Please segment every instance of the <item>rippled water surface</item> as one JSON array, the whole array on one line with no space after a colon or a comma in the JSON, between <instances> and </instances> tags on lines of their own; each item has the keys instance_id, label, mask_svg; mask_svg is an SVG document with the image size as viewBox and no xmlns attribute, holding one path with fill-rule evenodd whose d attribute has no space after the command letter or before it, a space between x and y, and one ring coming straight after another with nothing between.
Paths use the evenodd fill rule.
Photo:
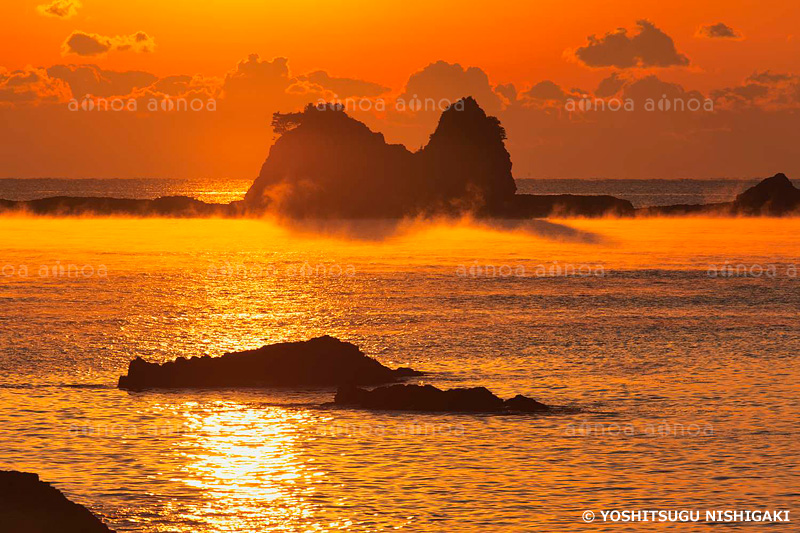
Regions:
<instances>
[{"instance_id":1,"label":"rippled water surface","mask_svg":"<svg viewBox=\"0 0 800 533\"><path fill-rule=\"evenodd\" d=\"M322 237L313 225L291 229L263 220L62 219L3 217L0 228L0 467L37 472L121 531L506 531L623 530L624 524L582 523L584 509L789 509L800 513L798 391L800 220L688 219L538 221L521 228L508 224L342 224ZM134 356L155 360L225 352L322 334L353 341L384 364L410 366L430 373L421 381L443 387L482 385L505 397L521 392L558 408L547 417L388 413L320 408L333 397L332 390L204 391L128 393L114 387Z\"/></svg>"}]
</instances>

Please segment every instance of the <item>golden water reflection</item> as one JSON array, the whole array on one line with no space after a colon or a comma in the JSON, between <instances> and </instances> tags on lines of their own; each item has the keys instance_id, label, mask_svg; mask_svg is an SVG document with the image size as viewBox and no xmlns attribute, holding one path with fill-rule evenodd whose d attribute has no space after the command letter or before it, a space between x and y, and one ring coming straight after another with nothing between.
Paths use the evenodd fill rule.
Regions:
<instances>
[{"instance_id":1,"label":"golden water reflection","mask_svg":"<svg viewBox=\"0 0 800 533\"><path fill-rule=\"evenodd\" d=\"M313 422L310 413L277 407L257 408L233 401L219 401L206 404L202 410L190 409L186 412L186 438L176 444L178 454L185 463L178 477L171 479L203 491L205 496L193 511L181 517L180 522L201 521L219 531L285 531L289 524L313 524L316 509L311 501L315 491L315 479L325 475L314 466L313 458L304 457L298 447L299 432ZM326 530L337 524L326 524Z\"/></svg>"}]
</instances>

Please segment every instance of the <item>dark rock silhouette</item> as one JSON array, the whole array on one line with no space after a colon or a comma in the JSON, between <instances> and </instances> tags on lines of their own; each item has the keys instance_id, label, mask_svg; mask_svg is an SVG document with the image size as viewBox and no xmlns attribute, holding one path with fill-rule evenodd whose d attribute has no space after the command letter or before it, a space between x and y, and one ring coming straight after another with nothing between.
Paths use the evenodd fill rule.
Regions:
<instances>
[{"instance_id":1,"label":"dark rock silhouette","mask_svg":"<svg viewBox=\"0 0 800 533\"><path fill-rule=\"evenodd\" d=\"M510 155L505 147L506 132L496 117L486 115L474 99L467 96L445 109L427 145L413 154L402 145L387 144L383 136L347 115L340 105L308 105L303 112L273 114L273 129L279 136L244 200L224 204L210 204L180 195L149 200L106 198L56 197L20 202L0 200L0 211L16 210L43 215L109 215L189 217L261 215L267 211L296 221L400 219L408 217L457 216L468 214L477 218L522 219L556 217L717 215L780 216L800 211L800 191L781 173L742 193L732 202L709 204L657 206L635 209L630 201L608 196L516 194Z\"/></svg>"},{"instance_id":2,"label":"dark rock silhouette","mask_svg":"<svg viewBox=\"0 0 800 533\"><path fill-rule=\"evenodd\" d=\"M518 194L513 196L498 209L486 213L491 216L516 219L541 218L552 216L574 217L579 216L587 217L614 216L630 216L634 214L635 210L631 202L606 195L587 196L566 194L558 195L540 195Z\"/></svg>"},{"instance_id":3,"label":"dark rock silhouette","mask_svg":"<svg viewBox=\"0 0 800 533\"><path fill-rule=\"evenodd\" d=\"M800 213L800 192L783 173L779 173L774 176L763 180L756 185L739 194L733 202L687 205L656 206L638 209L635 214L643 216L672 216L695 215L740 216L783 216L795 213Z\"/></svg>"},{"instance_id":4,"label":"dark rock silhouette","mask_svg":"<svg viewBox=\"0 0 800 533\"><path fill-rule=\"evenodd\" d=\"M633 215L634 209L630 202L606 196L544 195L517 195L510 156L505 147L506 134L498 119L485 113L473 98L467 97L456 102L443 112L437 127L426 146L414 154L402 146L386 144L382 134L371 131L366 125L348 116L339 105L309 106L301 113L274 114L273 127L280 137L273 146L259 176L246 195L242 206L251 211L268 210L293 218L399 218L410 216L448 215L453 216L469 213L480 217L519 218L545 217L554 214L569 216Z\"/></svg>"},{"instance_id":5,"label":"dark rock silhouette","mask_svg":"<svg viewBox=\"0 0 800 533\"><path fill-rule=\"evenodd\" d=\"M508 409L513 411L528 412L539 412L550 411L549 407L531 398L518 394L512 398L505 400L503 405Z\"/></svg>"},{"instance_id":6,"label":"dark rock silhouette","mask_svg":"<svg viewBox=\"0 0 800 533\"><path fill-rule=\"evenodd\" d=\"M782 172L772 177L764 180L755 186L738 195L733 203L733 208L736 213L750 215L772 215L779 216L800 210L800 192Z\"/></svg>"},{"instance_id":7,"label":"dark rock silhouette","mask_svg":"<svg viewBox=\"0 0 800 533\"><path fill-rule=\"evenodd\" d=\"M469 211L479 208L491 210L501 207L513 197L516 191L516 184L513 178L511 157L505 147L506 133L497 118L486 114L472 97L467 97L455 103L442 113L437 127L426 146L414 156L418 159L418 178L422 182L417 185L415 193L421 195L424 205L440 209L450 206Z\"/></svg>"},{"instance_id":8,"label":"dark rock silhouette","mask_svg":"<svg viewBox=\"0 0 800 533\"><path fill-rule=\"evenodd\" d=\"M130 362L127 376L120 377L118 387L124 389L137 390L149 388L212 388L235 387L332 387L348 384L363 385L393 383L402 378L422 374L408 368L390 369L364 354L357 346L326 335L306 341L281 343L265 346L259 349L225 354L220 357L195 357L188 359L181 357L174 361L161 364L147 362L139 357Z\"/></svg>"},{"instance_id":9,"label":"dark rock silhouette","mask_svg":"<svg viewBox=\"0 0 800 533\"><path fill-rule=\"evenodd\" d=\"M38 474L13 471L0 471L0 531L12 533L114 533L86 508L69 500L58 490L47 483L40 481Z\"/></svg>"},{"instance_id":10,"label":"dark rock silhouette","mask_svg":"<svg viewBox=\"0 0 800 533\"><path fill-rule=\"evenodd\" d=\"M636 215L645 217L652 216L672 216L705 215L733 216L733 202L726 202L724 203L700 204L680 204L661 206L643 207L636 210Z\"/></svg>"},{"instance_id":11,"label":"dark rock silhouette","mask_svg":"<svg viewBox=\"0 0 800 533\"><path fill-rule=\"evenodd\" d=\"M549 407L530 398L520 395L504 401L483 387L442 390L430 385L394 385L368 390L351 385L339 387L334 400L334 405L380 410L392 410L442 412L483 412L490 413L513 412L549 412Z\"/></svg>"},{"instance_id":12,"label":"dark rock silhouette","mask_svg":"<svg viewBox=\"0 0 800 533\"><path fill-rule=\"evenodd\" d=\"M280 137L273 146L260 174L246 195L245 204L252 209L267 209L295 218L399 218L407 215L457 213L501 204L513 196L516 186L511 173L511 159L504 145L505 133L496 117L487 116L474 100L469 97L457 102L444 111L428 145L418 152L412 153L402 146L386 144L382 134L371 131L366 125L348 116L339 105L310 106L301 113L275 114L273 124Z\"/></svg>"},{"instance_id":13,"label":"dark rock silhouette","mask_svg":"<svg viewBox=\"0 0 800 533\"><path fill-rule=\"evenodd\" d=\"M108 198L104 197L70 197L62 196L26 201L0 201L0 209L23 211L29 213L39 215L74 216L87 215L103 215L152 216L191 217L225 216L234 213L230 205L210 204L189 197L181 196L162 197L152 200Z\"/></svg>"}]
</instances>

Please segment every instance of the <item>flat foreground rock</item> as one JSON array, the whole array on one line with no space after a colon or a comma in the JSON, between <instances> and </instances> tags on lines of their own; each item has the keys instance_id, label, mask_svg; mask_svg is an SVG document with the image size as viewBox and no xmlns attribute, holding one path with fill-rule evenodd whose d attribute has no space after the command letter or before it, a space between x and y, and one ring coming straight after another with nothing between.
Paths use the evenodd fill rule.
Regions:
<instances>
[{"instance_id":1,"label":"flat foreground rock","mask_svg":"<svg viewBox=\"0 0 800 533\"><path fill-rule=\"evenodd\" d=\"M69 500L58 490L47 483L40 481L37 474L12 471L0 471L0 531L14 533L114 533L86 508Z\"/></svg>"},{"instance_id":2,"label":"flat foreground rock","mask_svg":"<svg viewBox=\"0 0 800 533\"><path fill-rule=\"evenodd\" d=\"M358 385L371 385L393 383L404 377L422 374L407 368L391 369L364 354L356 345L328 336L323 336L306 341L282 343L267 346L254 350L226 354L220 357L195 357L188 359L181 357L174 361L161 364L147 362L140 358L131 361L127 375L119 378L119 388L137 390L148 388L206 388L249 387L334 387L347 384Z\"/></svg>"},{"instance_id":3,"label":"flat foreground rock","mask_svg":"<svg viewBox=\"0 0 800 533\"><path fill-rule=\"evenodd\" d=\"M483 387L442 390L430 385L405 385L399 384L368 390L352 386L339 387L334 401L334 405L380 410L394 410L440 412L479 412L492 413L515 412L545 412L551 410L548 406L522 395L506 400L501 399Z\"/></svg>"}]
</instances>

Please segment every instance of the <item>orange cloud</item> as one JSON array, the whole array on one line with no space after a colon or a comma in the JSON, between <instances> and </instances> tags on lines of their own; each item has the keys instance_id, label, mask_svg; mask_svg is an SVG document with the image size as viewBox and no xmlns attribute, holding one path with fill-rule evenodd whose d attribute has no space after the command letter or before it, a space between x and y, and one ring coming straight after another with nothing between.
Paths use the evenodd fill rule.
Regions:
<instances>
[{"instance_id":1,"label":"orange cloud","mask_svg":"<svg viewBox=\"0 0 800 533\"><path fill-rule=\"evenodd\" d=\"M94 65L57 65L48 69L0 70L0 158L5 176L123 177L146 176L182 177L189 176L229 177L255 175L274 139L269 124L274 111L293 111L326 96L329 91L311 81L342 80L327 74L293 74L285 57L265 61L254 55L238 63L224 78L183 75L160 77L145 72L104 70ZM592 98L635 99L637 109L569 111L567 103L588 93L548 80L518 90L511 84L493 86L485 70L438 61L410 75L401 96L452 100L472 93L501 120L508 133L508 144L517 177L695 177L714 178L763 175L765 161L790 173L800 175L800 155L795 133L800 108L800 78L793 74L760 70L736 86L711 92L715 104L712 111L645 110L645 100L706 100L708 96L633 68L610 76L600 83ZM392 142L401 142L413 149L425 143L441 111L400 112L388 101L386 113L353 113ZM71 95L82 102L86 93L98 98L135 100L138 111L101 111L99 104L88 110L70 103ZM169 106L149 110L150 99L185 98L204 104L199 111L182 112ZM371 87L368 82L347 81L358 88ZM99 147L87 158L86 147Z\"/></svg>"},{"instance_id":2,"label":"orange cloud","mask_svg":"<svg viewBox=\"0 0 800 533\"><path fill-rule=\"evenodd\" d=\"M0 70L0 105L36 105L42 103L60 103L68 101L72 95L68 85L63 81L49 76L46 70L30 67L25 69L13 71Z\"/></svg>"},{"instance_id":3,"label":"orange cloud","mask_svg":"<svg viewBox=\"0 0 800 533\"><path fill-rule=\"evenodd\" d=\"M156 82L158 77L147 72L133 71L120 72L102 69L96 65L56 65L47 69L47 73L52 77L64 80L69 86L74 97L82 97L87 94L98 97L121 96L131 93L135 88L146 87Z\"/></svg>"},{"instance_id":4,"label":"orange cloud","mask_svg":"<svg viewBox=\"0 0 800 533\"><path fill-rule=\"evenodd\" d=\"M326 71L316 71L309 74L297 77L297 82L311 84L317 88L318 92L327 90L335 94L334 98L365 97L375 97L390 91L390 88L383 86L379 84L357 79L332 77Z\"/></svg>"},{"instance_id":5,"label":"orange cloud","mask_svg":"<svg viewBox=\"0 0 800 533\"><path fill-rule=\"evenodd\" d=\"M761 110L765 109L779 111L800 110L800 76L789 73L774 73L767 70L750 75L742 85L715 90L712 94L723 107L734 109L740 109L755 108Z\"/></svg>"},{"instance_id":6,"label":"orange cloud","mask_svg":"<svg viewBox=\"0 0 800 533\"><path fill-rule=\"evenodd\" d=\"M77 14L77 10L81 7L81 3L77 0L55 0L49 4L45 4L37 6L37 11L41 14L47 16L65 19L71 18Z\"/></svg>"},{"instance_id":7,"label":"orange cloud","mask_svg":"<svg viewBox=\"0 0 800 533\"><path fill-rule=\"evenodd\" d=\"M111 51L152 52L155 46L153 38L141 31L131 35L110 37L78 31L74 31L66 40L62 47L62 54L74 54L82 56L92 56L103 55Z\"/></svg>"},{"instance_id":8,"label":"orange cloud","mask_svg":"<svg viewBox=\"0 0 800 533\"><path fill-rule=\"evenodd\" d=\"M523 93L523 96L533 99L540 100L549 100L562 101L566 99L566 94L560 86L549 80L545 80L536 84L527 91Z\"/></svg>"},{"instance_id":9,"label":"orange cloud","mask_svg":"<svg viewBox=\"0 0 800 533\"><path fill-rule=\"evenodd\" d=\"M502 106L502 99L494 91L489 81L488 75L480 68L476 67L463 68L459 63L452 64L440 60L427 66L409 77L403 92L398 98L407 101L418 99L448 100L454 102L465 96L473 96L488 114L493 114L499 111ZM441 110L436 110L437 119Z\"/></svg>"}]
</instances>

